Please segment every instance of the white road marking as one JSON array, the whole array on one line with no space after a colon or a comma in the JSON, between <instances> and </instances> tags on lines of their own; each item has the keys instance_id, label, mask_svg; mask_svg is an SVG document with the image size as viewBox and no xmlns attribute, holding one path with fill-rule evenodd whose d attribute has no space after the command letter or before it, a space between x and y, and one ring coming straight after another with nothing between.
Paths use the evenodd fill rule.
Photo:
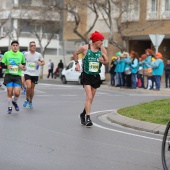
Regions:
<instances>
[{"instance_id":1,"label":"white road marking","mask_svg":"<svg viewBox=\"0 0 170 170\"><path fill-rule=\"evenodd\" d=\"M161 141L162 143L162 139L160 139L149 137L143 135L139 135L132 133L130 133L122 131L109 128L105 127L95 123L92 124L97 127L102 129L111 131L124 134L127 135L138 137L152 140ZM107 112L112 111L114 110L106 110L102 111L93 112L90 114L95 114L103 112Z\"/></svg>"},{"instance_id":2,"label":"white road marking","mask_svg":"<svg viewBox=\"0 0 170 170\"><path fill-rule=\"evenodd\" d=\"M41 95L35 95L38 96L55 96L53 95L43 95L39 94Z\"/></svg>"},{"instance_id":3,"label":"white road marking","mask_svg":"<svg viewBox=\"0 0 170 170\"><path fill-rule=\"evenodd\" d=\"M68 97L77 96L79 95L59 95L61 96Z\"/></svg>"},{"instance_id":4,"label":"white road marking","mask_svg":"<svg viewBox=\"0 0 170 170\"><path fill-rule=\"evenodd\" d=\"M36 92L41 93L46 93L46 92L35 89Z\"/></svg>"},{"instance_id":5,"label":"white road marking","mask_svg":"<svg viewBox=\"0 0 170 170\"><path fill-rule=\"evenodd\" d=\"M74 86L64 85L52 84L39 83L38 85L47 86L51 86L64 87L70 87L68 88L76 87Z\"/></svg>"}]
</instances>

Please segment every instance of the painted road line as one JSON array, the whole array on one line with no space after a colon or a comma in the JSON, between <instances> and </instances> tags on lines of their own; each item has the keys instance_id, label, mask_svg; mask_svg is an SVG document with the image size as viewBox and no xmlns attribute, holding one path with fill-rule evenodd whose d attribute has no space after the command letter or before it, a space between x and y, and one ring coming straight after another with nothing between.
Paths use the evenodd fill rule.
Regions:
<instances>
[{"instance_id":1,"label":"painted road line","mask_svg":"<svg viewBox=\"0 0 170 170\"><path fill-rule=\"evenodd\" d=\"M123 134L136 137L148 139L162 142L162 139L155 138L142 135L140 135L132 133L126 132L119 130L117 130L110 128L105 127L100 125L96 123L93 123L93 125L99 128L110 131ZM97 114L103 112L107 112L112 111L114 110L106 110L104 111L99 111L90 113L93 114Z\"/></svg>"}]
</instances>

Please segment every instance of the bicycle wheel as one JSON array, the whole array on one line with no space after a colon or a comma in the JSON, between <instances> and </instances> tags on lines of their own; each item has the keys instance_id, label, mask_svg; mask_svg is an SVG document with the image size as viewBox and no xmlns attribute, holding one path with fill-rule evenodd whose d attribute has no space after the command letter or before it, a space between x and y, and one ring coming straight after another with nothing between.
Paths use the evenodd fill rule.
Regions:
<instances>
[{"instance_id":1,"label":"bicycle wheel","mask_svg":"<svg viewBox=\"0 0 170 170\"><path fill-rule=\"evenodd\" d=\"M162 144L162 152L161 154L162 158L162 162L164 170L170 170L170 121L167 125L167 126L164 133Z\"/></svg>"}]
</instances>

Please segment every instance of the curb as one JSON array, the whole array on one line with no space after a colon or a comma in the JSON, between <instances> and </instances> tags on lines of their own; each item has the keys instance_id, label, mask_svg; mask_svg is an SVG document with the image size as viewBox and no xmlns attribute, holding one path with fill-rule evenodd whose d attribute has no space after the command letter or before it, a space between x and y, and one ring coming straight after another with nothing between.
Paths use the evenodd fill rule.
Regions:
<instances>
[{"instance_id":1,"label":"curb","mask_svg":"<svg viewBox=\"0 0 170 170\"><path fill-rule=\"evenodd\" d=\"M117 110L115 110L107 114L107 119L113 123L114 123L127 127L142 131L150 132L156 134L164 134L164 133L166 126L166 125L157 124L148 122L146 122L138 120L123 116L117 113Z\"/></svg>"}]
</instances>

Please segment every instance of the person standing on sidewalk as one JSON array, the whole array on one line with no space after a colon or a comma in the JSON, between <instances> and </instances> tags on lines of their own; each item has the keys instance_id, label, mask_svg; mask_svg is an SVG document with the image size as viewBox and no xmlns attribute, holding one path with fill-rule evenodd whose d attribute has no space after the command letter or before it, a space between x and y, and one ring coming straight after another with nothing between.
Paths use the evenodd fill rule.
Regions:
<instances>
[{"instance_id":1,"label":"person standing on sidewalk","mask_svg":"<svg viewBox=\"0 0 170 170\"><path fill-rule=\"evenodd\" d=\"M96 31L91 35L90 39L92 40L92 43L81 46L77 51L75 51L73 56L75 61L76 67L75 69L78 71L80 70L80 66L78 60L78 54L82 53L83 55L83 70L81 75L82 81L86 94L86 96L85 107L83 111L80 115L80 120L82 125L86 125L88 127L92 126L93 124L90 118L90 113L92 104L97 88L99 88L101 84L100 75L100 69L102 65L102 64L107 65L109 64L108 60L106 48L102 47L104 36L100 33L97 31Z\"/></svg>"},{"instance_id":2,"label":"person standing on sidewalk","mask_svg":"<svg viewBox=\"0 0 170 170\"><path fill-rule=\"evenodd\" d=\"M131 67L132 72L131 75L131 89L136 89L137 85L136 81L137 82L136 80L137 78L138 67L139 63L138 65L138 53L134 51L131 51L130 54L132 60Z\"/></svg>"},{"instance_id":3,"label":"person standing on sidewalk","mask_svg":"<svg viewBox=\"0 0 170 170\"><path fill-rule=\"evenodd\" d=\"M3 78L3 70L1 66L1 64L0 65L0 78ZM0 54L0 63L1 63L2 57L4 55ZM2 85L0 80L0 82L0 88Z\"/></svg>"},{"instance_id":4,"label":"person standing on sidewalk","mask_svg":"<svg viewBox=\"0 0 170 170\"><path fill-rule=\"evenodd\" d=\"M23 102L23 107L26 107L28 103L30 109L32 109L33 108L32 101L33 100L35 84L39 83L38 82L39 72L38 70L39 66L43 66L45 63L43 58L41 54L37 52L36 51L36 45L34 41L31 41L29 44L29 51L24 53L24 54L26 61L26 70L24 75L25 79L26 87L26 99L24 103Z\"/></svg>"},{"instance_id":5,"label":"person standing on sidewalk","mask_svg":"<svg viewBox=\"0 0 170 170\"><path fill-rule=\"evenodd\" d=\"M15 41L15 40L11 42L11 50L5 53L2 59L1 64L2 68L6 68L4 82L3 84L7 87L7 93L8 109L7 113L10 114L12 113L12 103L16 111L19 111L19 107L17 103L19 97L22 84L21 79L22 70L25 70L25 60L24 55L20 52L18 51L19 47L19 45L18 41ZM12 100L12 96L14 96L13 98Z\"/></svg>"},{"instance_id":6,"label":"person standing on sidewalk","mask_svg":"<svg viewBox=\"0 0 170 170\"><path fill-rule=\"evenodd\" d=\"M52 59L50 59L47 66L48 66L48 73L47 78L51 77L50 76L50 74L52 79L53 77L53 69L54 65L52 61L50 60Z\"/></svg>"},{"instance_id":7,"label":"person standing on sidewalk","mask_svg":"<svg viewBox=\"0 0 170 170\"><path fill-rule=\"evenodd\" d=\"M151 66L153 51L151 49L147 49L145 50L146 58L143 62L143 66L144 70L148 70L146 69L151 68ZM148 76L147 74L147 90L150 90L152 88L153 84L153 82L152 84L153 80L152 76Z\"/></svg>"},{"instance_id":8,"label":"person standing on sidewalk","mask_svg":"<svg viewBox=\"0 0 170 170\"><path fill-rule=\"evenodd\" d=\"M168 88L169 87L170 89L170 59L168 59L167 61L167 65L166 63L164 70L165 70L165 87Z\"/></svg>"},{"instance_id":9,"label":"person standing on sidewalk","mask_svg":"<svg viewBox=\"0 0 170 170\"><path fill-rule=\"evenodd\" d=\"M61 78L61 74L64 67L64 65L61 59L60 62L58 64L59 76L59 78Z\"/></svg>"},{"instance_id":10,"label":"person standing on sidewalk","mask_svg":"<svg viewBox=\"0 0 170 170\"><path fill-rule=\"evenodd\" d=\"M154 81L156 85L156 89L153 90L158 91L159 91L161 86L161 76L163 75L164 67L163 57L161 53L159 52L158 51L155 55L156 60L151 63L151 65L153 69L153 74L152 72L154 80Z\"/></svg>"},{"instance_id":11,"label":"person standing on sidewalk","mask_svg":"<svg viewBox=\"0 0 170 170\"><path fill-rule=\"evenodd\" d=\"M114 55L111 60L110 69L109 71L110 75L110 84L111 86L115 86L115 77L116 73L114 72L116 65L115 66L114 61L116 58Z\"/></svg>"}]
</instances>

